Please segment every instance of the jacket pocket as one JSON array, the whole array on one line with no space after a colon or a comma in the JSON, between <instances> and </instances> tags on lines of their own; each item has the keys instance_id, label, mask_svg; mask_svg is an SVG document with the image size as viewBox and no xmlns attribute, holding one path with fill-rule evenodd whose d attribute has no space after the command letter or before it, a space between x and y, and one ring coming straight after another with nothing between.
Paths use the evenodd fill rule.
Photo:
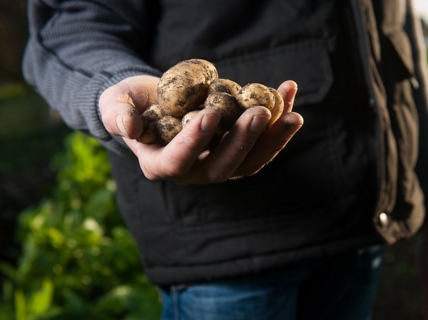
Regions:
<instances>
[{"instance_id":1,"label":"jacket pocket","mask_svg":"<svg viewBox=\"0 0 428 320\"><path fill-rule=\"evenodd\" d=\"M301 42L295 44L283 46L273 50L268 50L239 56L215 62L221 78L229 78L242 85L252 82L258 82L276 88L285 80L292 80L296 82L299 88L298 94L296 98L294 106L319 102L323 100L332 86L333 82L333 76L327 44L325 39L320 39Z\"/></svg>"}]
</instances>

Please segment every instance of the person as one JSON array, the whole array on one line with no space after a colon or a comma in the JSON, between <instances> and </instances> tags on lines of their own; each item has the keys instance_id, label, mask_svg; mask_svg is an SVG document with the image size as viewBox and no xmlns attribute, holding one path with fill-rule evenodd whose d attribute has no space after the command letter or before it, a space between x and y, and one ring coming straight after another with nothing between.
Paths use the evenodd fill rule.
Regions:
<instances>
[{"instance_id":1,"label":"person","mask_svg":"<svg viewBox=\"0 0 428 320\"><path fill-rule=\"evenodd\" d=\"M144 271L151 283L160 289L163 305L162 319L367 319L372 311L385 245L413 236L423 223L425 211L427 120L427 78L419 23L410 0L246 1L242 0L166 1L120 0L98 1L28 0L30 35L23 62L24 76L59 113L70 127L93 135L107 150L116 182L119 208L139 248ZM276 124L265 128L271 114L263 107L246 110L215 149L204 151L219 122L219 113L204 109L166 146L139 143L136 139L145 130L140 115L156 98L156 88L161 74L180 61L193 58L205 59L214 63L220 76L244 85L255 81L278 89L286 103L286 110Z\"/></svg>"}]
</instances>

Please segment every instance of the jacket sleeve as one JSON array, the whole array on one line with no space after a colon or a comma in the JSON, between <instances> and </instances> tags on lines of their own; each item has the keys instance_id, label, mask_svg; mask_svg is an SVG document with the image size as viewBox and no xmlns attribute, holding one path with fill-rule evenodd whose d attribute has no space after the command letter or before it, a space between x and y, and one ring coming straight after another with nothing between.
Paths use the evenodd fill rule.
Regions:
<instances>
[{"instance_id":1,"label":"jacket sleeve","mask_svg":"<svg viewBox=\"0 0 428 320\"><path fill-rule=\"evenodd\" d=\"M100 119L98 105L99 96L105 89L127 77L144 74L160 76L160 72L144 62L144 57L149 53L150 26L146 4L141 0L77 0L73 1L57 0L28 0L28 10L30 34L23 62L23 71L26 81L36 89L46 100L50 106L58 111L65 122L71 128L85 132L95 137L106 147L119 153L129 153L121 138L111 136L105 129Z\"/></svg>"},{"instance_id":2,"label":"jacket sleeve","mask_svg":"<svg viewBox=\"0 0 428 320\"><path fill-rule=\"evenodd\" d=\"M425 195L425 205L428 209L428 122L428 79L427 56L427 50L424 41L421 22L416 13L413 0L408 0L408 12L406 24L406 30L412 45L413 59L415 67L415 84L413 87L413 94L419 117L419 156L416 171Z\"/></svg>"}]
</instances>

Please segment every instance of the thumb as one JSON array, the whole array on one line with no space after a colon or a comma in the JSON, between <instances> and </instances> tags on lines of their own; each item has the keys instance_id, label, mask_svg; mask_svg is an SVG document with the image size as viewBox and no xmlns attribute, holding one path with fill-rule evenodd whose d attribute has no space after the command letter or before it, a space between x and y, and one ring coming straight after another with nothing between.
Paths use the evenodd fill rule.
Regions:
<instances>
[{"instance_id":1,"label":"thumb","mask_svg":"<svg viewBox=\"0 0 428 320\"><path fill-rule=\"evenodd\" d=\"M99 103L99 108L101 116L101 119L107 131L113 135L120 136L131 139L136 139L141 133L143 129L143 123L140 114L129 99L124 99L124 95L116 95L114 88L109 88L101 95Z\"/></svg>"}]
</instances>

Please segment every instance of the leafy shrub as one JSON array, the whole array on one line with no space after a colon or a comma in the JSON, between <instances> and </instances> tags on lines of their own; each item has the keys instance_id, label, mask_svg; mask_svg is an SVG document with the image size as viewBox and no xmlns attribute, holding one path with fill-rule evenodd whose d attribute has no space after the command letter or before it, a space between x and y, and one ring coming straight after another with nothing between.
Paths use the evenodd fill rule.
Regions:
<instances>
[{"instance_id":1,"label":"leafy shrub","mask_svg":"<svg viewBox=\"0 0 428 320\"><path fill-rule=\"evenodd\" d=\"M32 320L45 319L100 319L104 320L117 319L131 320L136 319L158 319L160 307L156 290L147 282L140 264L137 250L134 242L118 213L115 201L115 185L112 179L106 152L95 140L81 133L73 133L65 140L65 150L54 157L53 164L57 172L57 185L53 190L51 196L34 208L30 208L20 215L18 227L18 236L23 249L16 268L4 263L0 263L0 269L7 279L3 285L3 294L0 300L0 319Z\"/></svg>"}]
</instances>

